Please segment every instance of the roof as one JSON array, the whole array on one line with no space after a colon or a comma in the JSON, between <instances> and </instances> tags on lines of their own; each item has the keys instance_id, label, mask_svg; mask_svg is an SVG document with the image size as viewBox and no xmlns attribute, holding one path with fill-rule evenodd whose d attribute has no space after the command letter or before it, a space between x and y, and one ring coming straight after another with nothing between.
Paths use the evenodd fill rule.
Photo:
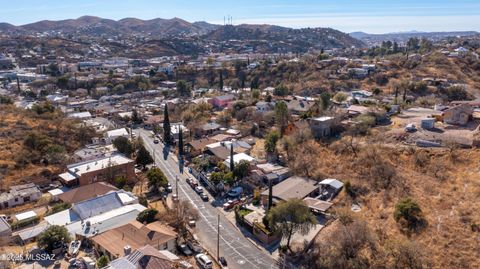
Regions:
<instances>
[{"instance_id":1,"label":"roof","mask_svg":"<svg viewBox=\"0 0 480 269\"><path fill-rule=\"evenodd\" d=\"M313 102L309 102L304 100L293 100L287 103L288 110L292 110L301 112L305 112L309 110L313 104Z\"/></svg>"},{"instance_id":2,"label":"roof","mask_svg":"<svg viewBox=\"0 0 480 269\"><path fill-rule=\"evenodd\" d=\"M159 251L150 245L148 244L138 249L129 255L115 260L110 263L107 269L135 269L139 268L146 269L168 269L173 268L172 253L165 251Z\"/></svg>"},{"instance_id":3,"label":"roof","mask_svg":"<svg viewBox=\"0 0 480 269\"><path fill-rule=\"evenodd\" d=\"M320 122L327 121L334 119L334 117L325 116L321 116L323 117L312 118L312 120L317 121L322 121Z\"/></svg>"},{"instance_id":4,"label":"roof","mask_svg":"<svg viewBox=\"0 0 480 269\"><path fill-rule=\"evenodd\" d=\"M235 164L237 164L242 161L244 160L250 162L255 161L255 158L252 157L244 153L241 153L233 155L233 160ZM228 168L230 164L230 157L226 158L225 163L227 166Z\"/></svg>"},{"instance_id":5,"label":"roof","mask_svg":"<svg viewBox=\"0 0 480 269\"><path fill-rule=\"evenodd\" d=\"M18 234L18 235L21 239L21 240L25 241L38 236L38 235L44 231L50 226L48 223L44 222L41 223L33 227L28 228L20 231Z\"/></svg>"},{"instance_id":6,"label":"roof","mask_svg":"<svg viewBox=\"0 0 480 269\"><path fill-rule=\"evenodd\" d=\"M360 114L368 112L369 108L364 106L356 105L352 105L347 108L348 113L349 112L358 113Z\"/></svg>"},{"instance_id":7,"label":"roof","mask_svg":"<svg viewBox=\"0 0 480 269\"><path fill-rule=\"evenodd\" d=\"M113 193L108 193L104 195L87 200L73 205L71 209L77 214L78 214L81 219L84 219L104 213L123 206L123 204L116 192L111 192Z\"/></svg>"},{"instance_id":8,"label":"roof","mask_svg":"<svg viewBox=\"0 0 480 269\"><path fill-rule=\"evenodd\" d=\"M211 139L218 142L220 141L224 141L228 140L232 138L232 135L226 134L219 134L215 135L209 138Z\"/></svg>"},{"instance_id":9,"label":"roof","mask_svg":"<svg viewBox=\"0 0 480 269\"><path fill-rule=\"evenodd\" d=\"M215 140L208 138L201 138L203 139L199 139L191 141L186 145L189 145L196 150L203 150L206 146L207 145L217 142Z\"/></svg>"},{"instance_id":10,"label":"roof","mask_svg":"<svg viewBox=\"0 0 480 269\"><path fill-rule=\"evenodd\" d=\"M125 128L119 128L121 129L117 129L109 131L106 133L106 137L114 137L125 136L129 136L129 134Z\"/></svg>"},{"instance_id":11,"label":"roof","mask_svg":"<svg viewBox=\"0 0 480 269\"><path fill-rule=\"evenodd\" d=\"M225 159L230 156L230 149L229 151L226 147L220 146L216 147L207 149L216 157L220 159Z\"/></svg>"},{"instance_id":12,"label":"roof","mask_svg":"<svg viewBox=\"0 0 480 269\"><path fill-rule=\"evenodd\" d=\"M105 194L109 192L119 190L113 186L103 182L96 182L91 184L90 184L76 188L61 194L57 197L61 200L68 203L76 203L96 197Z\"/></svg>"},{"instance_id":13,"label":"roof","mask_svg":"<svg viewBox=\"0 0 480 269\"><path fill-rule=\"evenodd\" d=\"M19 213L21 214L16 214L15 217L17 220L18 221L20 221L32 218L37 217L37 214L33 211L26 211L28 212Z\"/></svg>"},{"instance_id":14,"label":"roof","mask_svg":"<svg viewBox=\"0 0 480 269\"><path fill-rule=\"evenodd\" d=\"M220 96L214 97L214 99L223 100L232 100L236 97L233 95L224 95Z\"/></svg>"},{"instance_id":15,"label":"roof","mask_svg":"<svg viewBox=\"0 0 480 269\"><path fill-rule=\"evenodd\" d=\"M205 131L216 130L220 128L222 126L216 123L207 123L203 125L202 124L201 129Z\"/></svg>"},{"instance_id":16,"label":"roof","mask_svg":"<svg viewBox=\"0 0 480 269\"><path fill-rule=\"evenodd\" d=\"M336 189L339 189L343 187L343 183L340 181L336 179L324 179L324 180L319 183L319 184L324 185L328 185Z\"/></svg>"},{"instance_id":17,"label":"roof","mask_svg":"<svg viewBox=\"0 0 480 269\"><path fill-rule=\"evenodd\" d=\"M318 188L318 182L304 177L293 176L273 186L272 191L273 196L282 200L287 200L295 198L302 199L307 196ZM261 193L264 195L268 195L269 193L268 189Z\"/></svg>"},{"instance_id":18,"label":"roof","mask_svg":"<svg viewBox=\"0 0 480 269\"><path fill-rule=\"evenodd\" d=\"M145 225L135 220L127 224L105 232L91 238L95 243L101 246L115 256L122 256L126 245L130 246L134 250L139 249L148 244L158 246L176 239L177 235L171 228L158 222L155 222Z\"/></svg>"},{"instance_id":19,"label":"roof","mask_svg":"<svg viewBox=\"0 0 480 269\"><path fill-rule=\"evenodd\" d=\"M67 167L70 173L74 176L80 176L85 173L101 170L110 166L123 165L134 161L122 155L111 155L113 156L104 157L96 159L69 165ZM72 176L65 175L65 173L60 175L64 180L67 176L71 181Z\"/></svg>"},{"instance_id":20,"label":"roof","mask_svg":"<svg viewBox=\"0 0 480 269\"><path fill-rule=\"evenodd\" d=\"M0 217L0 233L2 233L2 232L11 230L10 224L4 219L5 218Z\"/></svg>"},{"instance_id":21,"label":"roof","mask_svg":"<svg viewBox=\"0 0 480 269\"><path fill-rule=\"evenodd\" d=\"M91 113L87 111L88 112L81 112L73 113L68 115L69 118L75 118L79 119L90 118L92 117Z\"/></svg>"},{"instance_id":22,"label":"roof","mask_svg":"<svg viewBox=\"0 0 480 269\"><path fill-rule=\"evenodd\" d=\"M325 212L334 204L332 203L314 198L310 197L307 197L302 200L307 204L307 205L309 208L314 210L322 212Z\"/></svg>"}]
</instances>

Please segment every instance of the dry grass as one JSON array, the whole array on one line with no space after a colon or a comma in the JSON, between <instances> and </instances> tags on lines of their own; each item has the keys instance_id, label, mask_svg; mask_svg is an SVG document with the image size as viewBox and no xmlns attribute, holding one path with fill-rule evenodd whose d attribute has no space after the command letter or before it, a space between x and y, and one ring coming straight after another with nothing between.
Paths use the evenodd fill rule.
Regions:
<instances>
[{"instance_id":1,"label":"dry grass","mask_svg":"<svg viewBox=\"0 0 480 269\"><path fill-rule=\"evenodd\" d=\"M365 186L369 191L356 199L363 209L358 214L368 222L371 230L375 231L379 238L402 239L407 237L399 228L393 217L394 206L399 199L406 197L412 197L419 203L428 223L426 229L419 233L410 235L410 239L418 242L427 253L433 268L473 268L480 263L480 253L478 249L480 234L471 228L480 224L480 206L478 202L480 195L480 176L478 172L478 167L474 161L480 159L480 152L476 150L461 150L458 159L452 160L447 150L437 149L428 150L418 155L413 148L399 147L389 147L378 144L369 143L361 146L359 157L355 158L352 154L335 154L331 148L323 147L317 155L317 159L310 161L316 167L314 173L320 173L344 181L350 181L353 186ZM362 173L363 153L372 147L376 148L376 154L380 155L382 159L394 166L397 176L394 183L389 189L374 188L369 180ZM354 201L342 191L336 201L335 208L350 207ZM417 164L418 158L422 158L425 163ZM441 172L444 176L440 177L433 172Z\"/></svg>"}]
</instances>

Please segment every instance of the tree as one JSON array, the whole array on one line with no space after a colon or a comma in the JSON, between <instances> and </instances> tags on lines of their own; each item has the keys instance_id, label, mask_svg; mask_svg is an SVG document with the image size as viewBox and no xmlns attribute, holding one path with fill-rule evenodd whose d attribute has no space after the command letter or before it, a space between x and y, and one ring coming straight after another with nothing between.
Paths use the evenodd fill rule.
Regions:
<instances>
[{"instance_id":1,"label":"tree","mask_svg":"<svg viewBox=\"0 0 480 269\"><path fill-rule=\"evenodd\" d=\"M282 101L280 101L275 104L274 110L275 116L275 121L278 126L279 126L280 130L280 135L283 136L285 130L288 124L289 117L289 113L288 108L286 103Z\"/></svg>"},{"instance_id":2,"label":"tree","mask_svg":"<svg viewBox=\"0 0 480 269\"><path fill-rule=\"evenodd\" d=\"M222 90L224 86L223 75L223 70L220 70L219 75L219 86L220 90Z\"/></svg>"},{"instance_id":3,"label":"tree","mask_svg":"<svg viewBox=\"0 0 480 269\"><path fill-rule=\"evenodd\" d=\"M167 104L165 104L164 111L163 132L164 130L164 141L167 145L171 144L172 140L171 132L171 128L169 119L168 108Z\"/></svg>"},{"instance_id":4,"label":"tree","mask_svg":"<svg viewBox=\"0 0 480 269\"><path fill-rule=\"evenodd\" d=\"M413 37L411 38L407 41L407 49L410 51L417 51L419 48L419 44L420 42L418 38Z\"/></svg>"},{"instance_id":5,"label":"tree","mask_svg":"<svg viewBox=\"0 0 480 269\"><path fill-rule=\"evenodd\" d=\"M423 250L420 246L415 243L411 241L405 240L395 242L388 247L388 253L393 259L392 261L393 263L391 268L397 269L401 269L405 268L410 269L419 269L426 268L427 259Z\"/></svg>"},{"instance_id":6,"label":"tree","mask_svg":"<svg viewBox=\"0 0 480 269\"><path fill-rule=\"evenodd\" d=\"M132 113L132 122L135 124L140 124L144 121L143 120L139 115L137 110L133 110Z\"/></svg>"},{"instance_id":7,"label":"tree","mask_svg":"<svg viewBox=\"0 0 480 269\"><path fill-rule=\"evenodd\" d=\"M148 180L148 187L154 189L152 190L156 193L160 187L167 187L168 183L168 180L165 175L160 168L156 167L152 167L147 173L146 176Z\"/></svg>"},{"instance_id":8,"label":"tree","mask_svg":"<svg viewBox=\"0 0 480 269\"><path fill-rule=\"evenodd\" d=\"M233 172L235 167L234 158L233 144L231 144L230 147L230 163L229 161L230 166L230 168L229 166L231 172Z\"/></svg>"},{"instance_id":9,"label":"tree","mask_svg":"<svg viewBox=\"0 0 480 269\"><path fill-rule=\"evenodd\" d=\"M176 86L178 94L182 97L190 97L191 95L191 90L189 84L184 80L179 80L178 82L177 80Z\"/></svg>"},{"instance_id":10,"label":"tree","mask_svg":"<svg viewBox=\"0 0 480 269\"><path fill-rule=\"evenodd\" d=\"M48 252L50 252L55 249L63 246L63 244L70 241L70 238L68 230L64 227L62 226L54 225L49 227L46 230L40 234L37 240L38 245L41 249L42 248Z\"/></svg>"},{"instance_id":11,"label":"tree","mask_svg":"<svg viewBox=\"0 0 480 269\"><path fill-rule=\"evenodd\" d=\"M311 212L308 206L301 199L292 199L280 203L269 211L268 216L269 227L276 231L280 232L282 237L287 239L287 243L286 247L290 250L290 243L292 235L298 232L303 235L307 234L310 230L317 222L315 216Z\"/></svg>"},{"instance_id":12,"label":"tree","mask_svg":"<svg viewBox=\"0 0 480 269\"><path fill-rule=\"evenodd\" d=\"M157 210L153 208L148 208L138 214L136 220L142 223L147 223L147 224L155 221L156 219L156 215L158 214L158 210Z\"/></svg>"},{"instance_id":13,"label":"tree","mask_svg":"<svg viewBox=\"0 0 480 269\"><path fill-rule=\"evenodd\" d=\"M277 86L274 90L273 93L276 96L285 96L289 94L289 92L288 88L282 85Z\"/></svg>"},{"instance_id":14,"label":"tree","mask_svg":"<svg viewBox=\"0 0 480 269\"><path fill-rule=\"evenodd\" d=\"M424 220L422 211L417 202L410 198L404 198L398 202L395 206L394 219L409 230L415 230L420 227L424 225Z\"/></svg>"},{"instance_id":15,"label":"tree","mask_svg":"<svg viewBox=\"0 0 480 269\"><path fill-rule=\"evenodd\" d=\"M153 163L154 160L148 151L144 146L145 145L141 144L138 147L138 149L136 159L136 164L142 165L143 169L149 164Z\"/></svg>"},{"instance_id":16,"label":"tree","mask_svg":"<svg viewBox=\"0 0 480 269\"><path fill-rule=\"evenodd\" d=\"M178 145L179 155L181 158L184 154L184 150L183 135L182 129L183 128L179 127L179 138Z\"/></svg>"},{"instance_id":17,"label":"tree","mask_svg":"<svg viewBox=\"0 0 480 269\"><path fill-rule=\"evenodd\" d=\"M276 146L278 141L280 137L280 134L276 131L274 130L267 134L267 135L265 138L264 148L267 153L275 153L276 151Z\"/></svg>"},{"instance_id":18,"label":"tree","mask_svg":"<svg viewBox=\"0 0 480 269\"><path fill-rule=\"evenodd\" d=\"M97 267L100 268L106 267L109 263L110 262L108 256L104 255L103 255L98 259L97 263Z\"/></svg>"},{"instance_id":19,"label":"tree","mask_svg":"<svg viewBox=\"0 0 480 269\"><path fill-rule=\"evenodd\" d=\"M241 160L234 168L233 173L236 179L241 179L247 176L249 172L250 167L250 163L249 162L245 160Z\"/></svg>"},{"instance_id":20,"label":"tree","mask_svg":"<svg viewBox=\"0 0 480 269\"><path fill-rule=\"evenodd\" d=\"M331 96L329 93L325 92L323 92L320 96L320 98L322 110L327 110L330 104L330 100Z\"/></svg>"},{"instance_id":21,"label":"tree","mask_svg":"<svg viewBox=\"0 0 480 269\"><path fill-rule=\"evenodd\" d=\"M121 136L114 139L113 144L118 151L128 157L133 153L133 148L132 144L129 140L128 138Z\"/></svg>"},{"instance_id":22,"label":"tree","mask_svg":"<svg viewBox=\"0 0 480 269\"><path fill-rule=\"evenodd\" d=\"M333 100L336 102L341 103L347 100L348 96L346 94L342 92L339 92L334 95Z\"/></svg>"}]
</instances>

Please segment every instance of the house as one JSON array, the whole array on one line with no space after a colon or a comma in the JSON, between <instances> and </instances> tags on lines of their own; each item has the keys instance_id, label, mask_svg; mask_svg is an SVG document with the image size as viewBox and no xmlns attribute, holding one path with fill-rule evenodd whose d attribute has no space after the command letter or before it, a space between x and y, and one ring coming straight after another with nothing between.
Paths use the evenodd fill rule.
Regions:
<instances>
[{"instance_id":1,"label":"house","mask_svg":"<svg viewBox=\"0 0 480 269\"><path fill-rule=\"evenodd\" d=\"M203 153L207 145L215 143L216 141L210 138L200 138L202 139L193 140L187 143L186 146L186 151L190 158L195 157Z\"/></svg>"},{"instance_id":2,"label":"house","mask_svg":"<svg viewBox=\"0 0 480 269\"><path fill-rule=\"evenodd\" d=\"M226 159L230 156L230 150L223 146L219 146L221 145L214 147L207 147L204 153L210 156L210 162L213 164L215 164Z\"/></svg>"},{"instance_id":3,"label":"house","mask_svg":"<svg viewBox=\"0 0 480 269\"><path fill-rule=\"evenodd\" d=\"M184 142L185 141L188 135L189 129L182 124L180 123L176 123L171 125L171 135L175 142L178 142L180 130L182 130L183 138Z\"/></svg>"},{"instance_id":4,"label":"house","mask_svg":"<svg viewBox=\"0 0 480 269\"><path fill-rule=\"evenodd\" d=\"M218 109L222 109L226 107L235 100L235 96L231 94L226 94L228 95L225 95L214 97L209 100L209 102L213 107Z\"/></svg>"},{"instance_id":5,"label":"house","mask_svg":"<svg viewBox=\"0 0 480 269\"><path fill-rule=\"evenodd\" d=\"M90 238L96 235L129 223L137 218L138 214L146 209L146 208L138 203L138 198L131 193L123 190L110 192L103 195L73 204L71 208L45 217L44 220L50 225L60 225L65 227L74 238Z\"/></svg>"},{"instance_id":6,"label":"house","mask_svg":"<svg viewBox=\"0 0 480 269\"><path fill-rule=\"evenodd\" d=\"M331 129L334 121L334 117L324 116L321 117L313 118L309 120L310 129L313 136L318 139L318 138L322 138L327 137L331 135Z\"/></svg>"},{"instance_id":7,"label":"house","mask_svg":"<svg viewBox=\"0 0 480 269\"><path fill-rule=\"evenodd\" d=\"M293 176L293 177L288 178L272 187L272 195L274 203L282 201L286 201L290 199L303 199L307 197L317 196L319 189L318 182L304 177ZM268 203L269 190L268 189L261 193L262 203L265 207Z\"/></svg>"},{"instance_id":8,"label":"house","mask_svg":"<svg viewBox=\"0 0 480 269\"><path fill-rule=\"evenodd\" d=\"M221 125L218 124L213 122L209 122L202 125L197 128L195 128L195 135L198 136L212 135L217 133L220 131Z\"/></svg>"},{"instance_id":9,"label":"house","mask_svg":"<svg viewBox=\"0 0 480 269\"><path fill-rule=\"evenodd\" d=\"M127 128L119 128L121 129L117 129L108 131L104 134L104 138L106 143L109 144L113 143L114 140L119 137L124 137L129 138L130 136L130 135L126 129Z\"/></svg>"},{"instance_id":10,"label":"house","mask_svg":"<svg viewBox=\"0 0 480 269\"><path fill-rule=\"evenodd\" d=\"M91 199L96 197L101 196L109 192L119 190L113 186L103 182L96 182L91 184L90 184L76 188L70 190L59 195L58 194L58 199L66 203L72 204Z\"/></svg>"},{"instance_id":11,"label":"house","mask_svg":"<svg viewBox=\"0 0 480 269\"><path fill-rule=\"evenodd\" d=\"M454 106L448 109L447 109L442 113L443 121L444 122L448 124L457 125L466 125L470 119L474 111L473 110L472 106L468 104L462 104L460 105Z\"/></svg>"},{"instance_id":12,"label":"house","mask_svg":"<svg viewBox=\"0 0 480 269\"><path fill-rule=\"evenodd\" d=\"M340 192L343 187L344 184L340 181L336 179L324 179L319 183L320 189L320 200L329 201L330 201Z\"/></svg>"},{"instance_id":13,"label":"house","mask_svg":"<svg viewBox=\"0 0 480 269\"><path fill-rule=\"evenodd\" d=\"M262 113L267 112L272 110L272 107L270 103L268 102L260 101L256 103L255 106L257 112L261 112Z\"/></svg>"},{"instance_id":14,"label":"house","mask_svg":"<svg viewBox=\"0 0 480 269\"><path fill-rule=\"evenodd\" d=\"M0 218L0 246L4 246L9 244L11 240L12 232L11 226L10 225L5 218L1 217Z\"/></svg>"},{"instance_id":15,"label":"house","mask_svg":"<svg viewBox=\"0 0 480 269\"><path fill-rule=\"evenodd\" d=\"M117 258L121 257L146 245L149 245L153 247L157 250L167 250L171 252L175 252L176 246L177 233L171 227L164 225L157 221L145 225L135 220L129 223L110 230L90 238L96 250L103 253L108 256L111 260Z\"/></svg>"},{"instance_id":16,"label":"house","mask_svg":"<svg viewBox=\"0 0 480 269\"><path fill-rule=\"evenodd\" d=\"M257 161L256 160L256 159L244 153L240 153L238 154L234 154L233 156L233 160L234 164L237 164L241 162L242 161L246 161L250 163ZM230 157L228 157L224 162L224 164L227 166L225 167L230 167Z\"/></svg>"},{"instance_id":17,"label":"house","mask_svg":"<svg viewBox=\"0 0 480 269\"><path fill-rule=\"evenodd\" d=\"M34 212L36 211L31 210L29 211L28 211L17 214L14 216L17 222L27 221L30 220L37 218L39 216Z\"/></svg>"},{"instance_id":18,"label":"house","mask_svg":"<svg viewBox=\"0 0 480 269\"><path fill-rule=\"evenodd\" d=\"M369 108L365 106L357 105L350 105L347 109L347 113L351 116L355 116L368 113L369 112Z\"/></svg>"},{"instance_id":19,"label":"house","mask_svg":"<svg viewBox=\"0 0 480 269\"><path fill-rule=\"evenodd\" d=\"M366 69L362 68L348 68L347 71L349 75L353 78L359 79L363 79L367 77L369 75L370 71Z\"/></svg>"},{"instance_id":20,"label":"house","mask_svg":"<svg viewBox=\"0 0 480 269\"><path fill-rule=\"evenodd\" d=\"M92 118L92 116L90 112L86 111L87 112L79 112L68 114L68 118L84 120Z\"/></svg>"},{"instance_id":21,"label":"house","mask_svg":"<svg viewBox=\"0 0 480 269\"><path fill-rule=\"evenodd\" d=\"M109 265L102 269L163 269L180 268L184 268L188 269L194 267L176 267L175 263L179 261L179 258L173 254L167 251L160 251L153 247L148 244L144 246L123 257L119 258L115 260L111 261ZM180 261L179 264L183 264Z\"/></svg>"},{"instance_id":22,"label":"house","mask_svg":"<svg viewBox=\"0 0 480 269\"><path fill-rule=\"evenodd\" d=\"M59 175L60 180L67 186L75 186L77 185L82 186L99 181L111 180L118 176L124 176L128 180L132 180L135 178L134 161L122 155L114 155L110 156L73 164L67 166L67 172L63 173Z\"/></svg>"},{"instance_id":23,"label":"house","mask_svg":"<svg viewBox=\"0 0 480 269\"><path fill-rule=\"evenodd\" d=\"M288 109L292 114L297 115L308 112L310 109L314 104L314 103L315 102L311 101L302 100L295 99L290 101L287 104Z\"/></svg>"},{"instance_id":24,"label":"house","mask_svg":"<svg viewBox=\"0 0 480 269\"><path fill-rule=\"evenodd\" d=\"M273 184L276 184L290 177L291 175L291 170L287 167L271 163L265 163L261 164L257 164L256 166L257 170L261 173L256 172L251 174L258 174L257 178L255 178L258 182L263 181L264 183L268 183L271 179ZM252 178L254 177L253 175Z\"/></svg>"},{"instance_id":25,"label":"house","mask_svg":"<svg viewBox=\"0 0 480 269\"><path fill-rule=\"evenodd\" d=\"M0 209L5 209L24 204L25 203L36 201L43 195L38 187L38 186L33 183L30 183L21 185L11 186L9 192L5 192L0 195Z\"/></svg>"}]
</instances>

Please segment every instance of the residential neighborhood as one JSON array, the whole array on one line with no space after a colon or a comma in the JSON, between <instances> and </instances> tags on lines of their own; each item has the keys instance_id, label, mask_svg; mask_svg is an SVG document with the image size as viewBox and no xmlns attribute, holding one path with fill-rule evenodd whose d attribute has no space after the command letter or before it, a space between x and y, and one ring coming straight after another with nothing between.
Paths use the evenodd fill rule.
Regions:
<instances>
[{"instance_id":1,"label":"residential neighborhood","mask_svg":"<svg viewBox=\"0 0 480 269\"><path fill-rule=\"evenodd\" d=\"M229 14L222 23L190 22L178 18L145 20L133 18L114 20L84 15L78 19L43 21L17 26L0 23L0 268L105 268L109 269L162 268L249 268L477 268L480 261L478 250L480 217L478 213L480 138L480 35L476 32L434 32L375 34L353 32L349 34L327 27L288 27L265 24L235 24Z\"/></svg>"}]
</instances>

